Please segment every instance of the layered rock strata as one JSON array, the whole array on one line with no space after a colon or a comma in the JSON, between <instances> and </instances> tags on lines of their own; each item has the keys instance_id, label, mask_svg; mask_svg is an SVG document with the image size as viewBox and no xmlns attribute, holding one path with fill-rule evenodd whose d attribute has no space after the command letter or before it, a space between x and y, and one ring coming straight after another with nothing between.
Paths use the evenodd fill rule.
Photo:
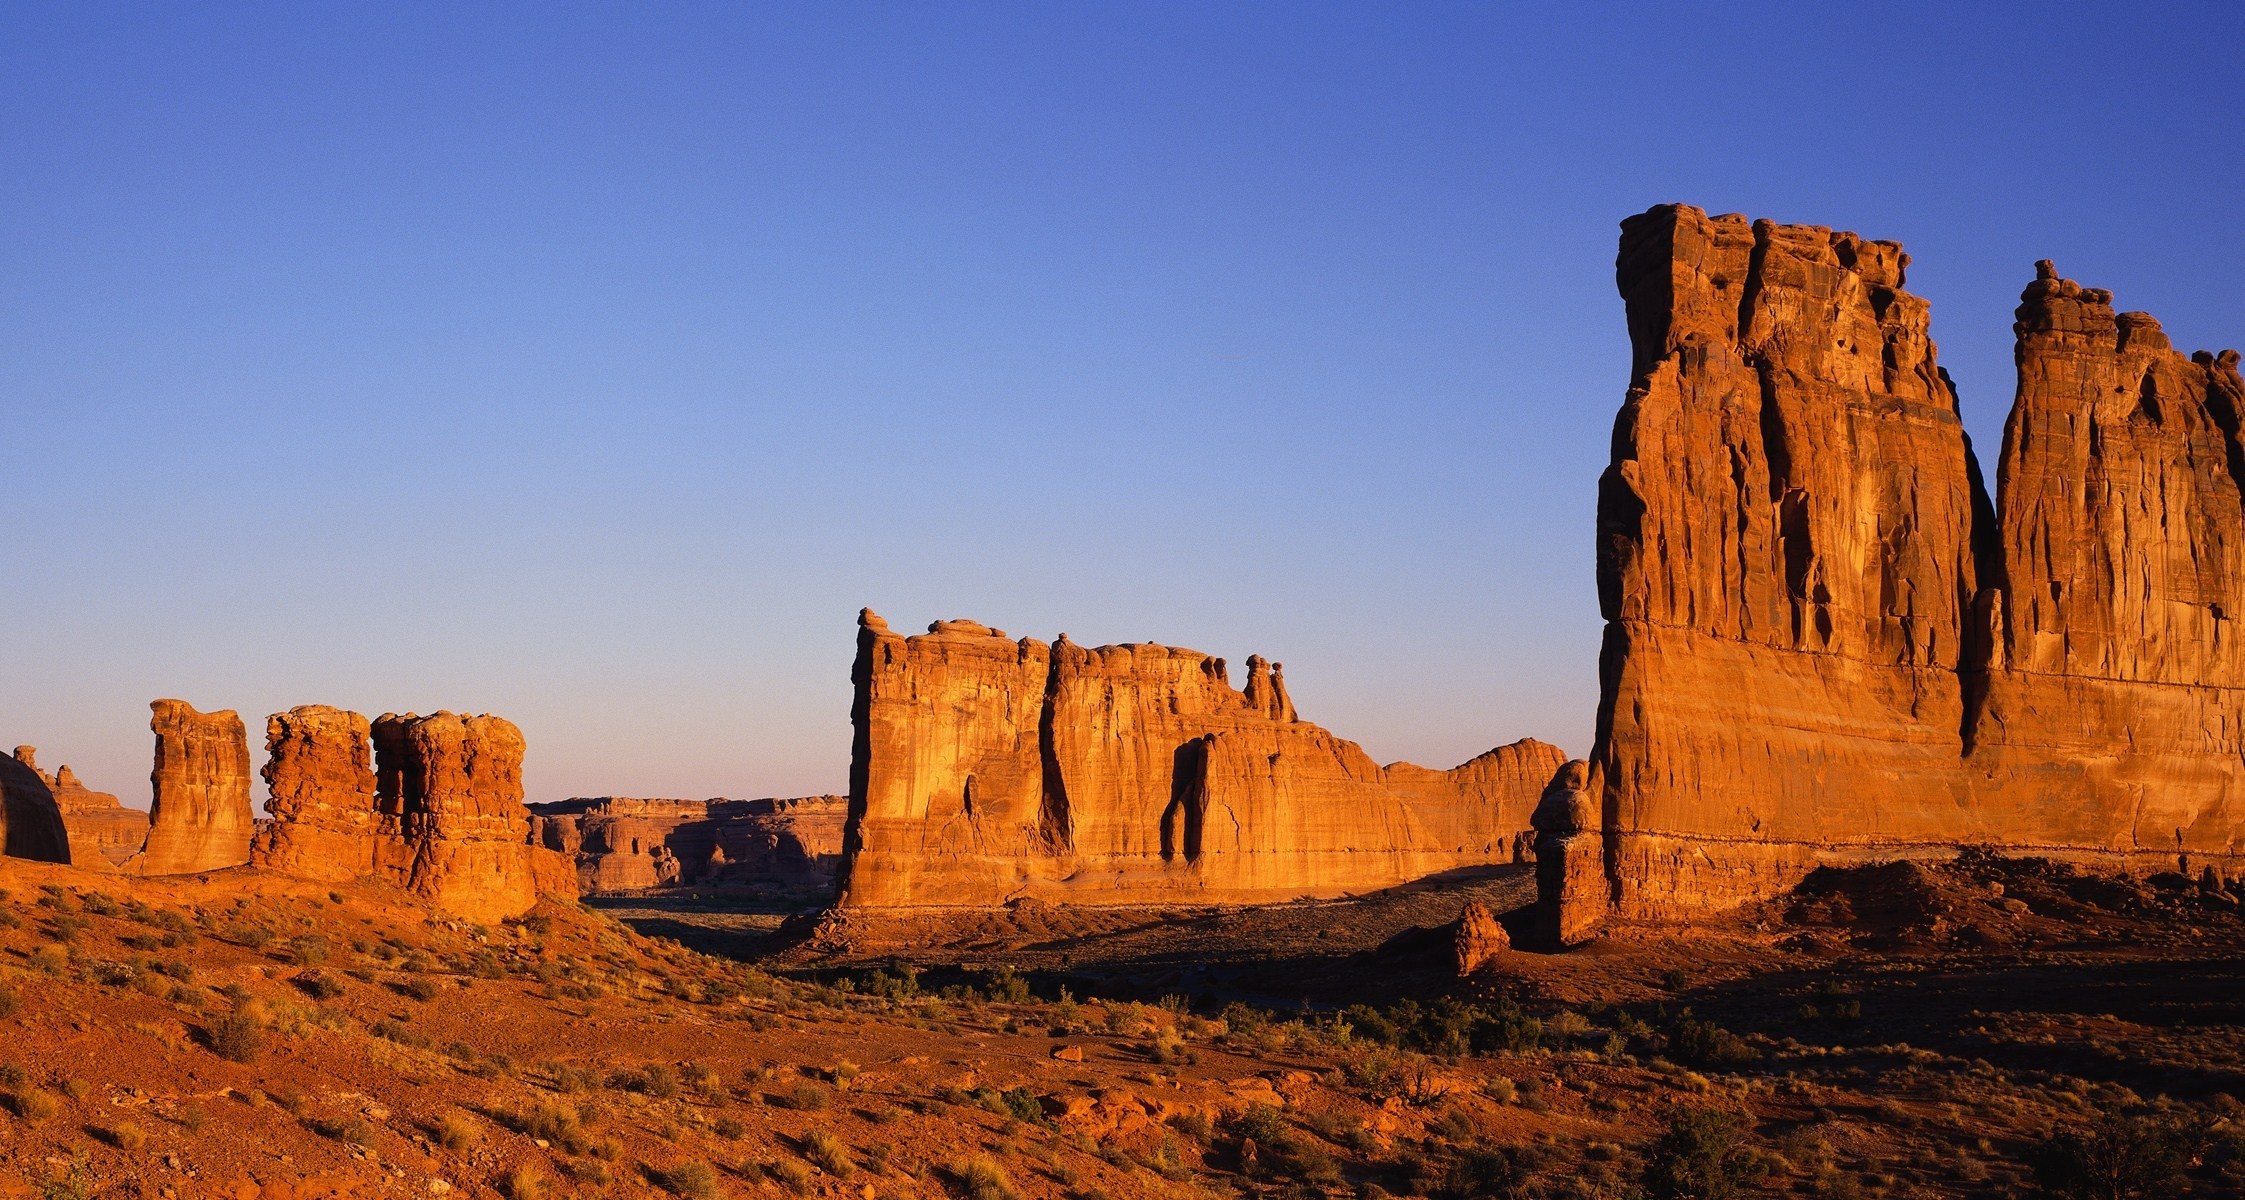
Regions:
<instances>
[{"instance_id":1,"label":"layered rock strata","mask_svg":"<svg viewBox=\"0 0 2245 1200\"><path fill-rule=\"evenodd\" d=\"M50 790L66 833L72 864L98 870L114 870L142 848L149 828L147 812L123 806L116 795L88 789L65 763L51 777L35 766L35 747L21 746L14 751L17 760L37 773Z\"/></svg>"},{"instance_id":2,"label":"layered rock strata","mask_svg":"<svg viewBox=\"0 0 2245 1200\"><path fill-rule=\"evenodd\" d=\"M831 896L841 861L848 798L832 795L785 799L699 800L598 797L531 805L540 843L575 860L579 889L586 893L636 892L675 886Z\"/></svg>"},{"instance_id":3,"label":"layered rock strata","mask_svg":"<svg viewBox=\"0 0 2245 1200\"><path fill-rule=\"evenodd\" d=\"M1297 717L1278 665L1251 658L1245 689L1231 686L1224 659L1152 643L1082 648L1062 636L1050 645L967 621L938 621L923 635L904 637L868 610L860 617L850 805L841 898L843 906L993 905L1029 896L1089 904L1246 903L1377 889L1456 867L1512 860L1539 790L1564 758L1554 747L1524 739L1448 772L1372 762L1359 747Z\"/></svg>"},{"instance_id":4,"label":"layered rock strata","mask_svg":"<svg viewBox=\"0 0 2245 1200\"><path fill-rule=\"evenodd\" d=\"M1605 636L1596 748L1604 897L1587 899L1580 871L1546 871L1546 898L1583 914L1610 902L1624 916L1666 918L1772 893L1822 862L1988 843L2134 868L2237 852L2245 728L2231 620L2245 603L2236 355L2177 355L2149 316L2113 313L2108 294L2068 283L2043 263L2017 311L2019 387L1991 505L1928 332L1928 305L1903 290L1907 256L1893 243L1667 205L1624 222L1616 276L1627 307L1635 364L1598 499L1598 567Z\"/></svg>"},{"instance_id":5,"label":"layered rock strata","mask_svg":"<svg viewBox=\"0 0 2245 1200\"><path fill-rule=\"evenodd\" d=\"M534 842L533 820L522 802L521 767L525 741L513 723L493 716L386 714L370 722L358 714L321 706L304 706L269 718L267 778L272 819L259 834L254 856L260 866L317 879L382 878L407 888L444 910L474 920L494 920L525 913L543 893L575 894L574 872L567 860Z\"/></svg>"},{"instance_id":6,"label":"layered rock strata","mask_svg":"<svg viewBox=\"0 0 2245 1200\"><path fill-rule=\"evenodd\" d=\"M232 709L204 714L182 700L160 699L151 703L155 747L148 835L143 849L124 864L125 870L144 875L189 874L238 866L247 862L254 821L250 797L250 765L244 724Z\"/></svg>"},{"instance_id":7,"label":"layered rock strata","mask_svg":"<svg viewBox=\"0 0 2245 1200\"><path fill-rule=\"evenodd\" d=\"M72 862L71 845L54 792L55 780L36 767L34 746L18 746L12 757L0 758L0 853L13 857L63 863Z\"/></svg>"}]
</instances>

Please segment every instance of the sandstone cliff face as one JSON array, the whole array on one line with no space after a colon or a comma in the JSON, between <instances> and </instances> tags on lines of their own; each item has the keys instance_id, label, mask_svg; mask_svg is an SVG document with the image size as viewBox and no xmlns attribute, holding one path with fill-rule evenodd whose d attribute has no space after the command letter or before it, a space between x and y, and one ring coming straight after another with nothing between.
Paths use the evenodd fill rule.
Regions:
<instances>
[{"instance_id":1,"label":"sandstone cliff face","mask_svg":"<svg viewBox=\"0 0 2245 1200\"><path fill-rule=\"evenodd\" d=\"M0 758L0 852L7 856L63 863L72 862L71 846L53 790L55 780L37 769L34 757L35 747L19 746L12 757Z\"/></svg>"},{"instance_id":2,"label":"sandstone cliff face","mask_svg":"<svg viewBox=\"0 0 2245 1200\"><path fill-rule=\"evenodd\" d=\"M848 798L821 796L804 798L706 801L599 797L531 805L540 844L575 859L579 890L588 893L632 892L675 886L820 897L832 895L840 862Z\"/></svg>"},{"instance_id":3,"label":"sandstone cliff face","mask_svg":"<svg viewBox=\"0 0 2245 1200\"><path fill-rule=\"evenodd\" d=\"M1148 644L1083 648L1063 636L1050 645L965 621L936 622L925 635L904 637L869 612L861 614L851 800L841 900L847 906L990 905L1032 895L1081 903L1251 902L1375 889L1453 867L1509 860L1535 794L1564 756L1536 742L1517 742L1450 772L1374 764L1358 747L1297 718L1278 666L1251 658L1246 688L1232 688L1224 661L1192 651Z\"/></svg>"},{"instance_id":4,"label":"sandstone cliff face","mask_svg":"<svg viewBox=\"0 0 2245 1200\"><path fill-rule=\"evenodd\" d=\"M66 763L50 777L38 769L34 760L35 747L21 746L14 751L17 760L37 773L50 790L65 830L72 864L94 870L114 870L142 848L148 832L148 814L142 810L123 807L116 795L87 789Z\"/></svg>"},{"instance_id":5,"label":"sandstone cliff face","mask_svg":"<svg viewBox=\"0 0 2245 1200\"><path fill-rule=\"evenodd\" d=\"M501 718L439 712L430 716L386 714L374 720L325 706L303 706L268 719L268 781L272 819L258 836L254 857L260 866L318 879L384 878L418 893L446 911L475 920L496 920L526 912L543 892L575 894L574 872L562 856L533 843L533 821L522 802L521 765L525 745L518 728Z\"/></svg>"},{"instance_id":6,"label":"sandstone cliff face","mask_svg":"<svg viewBox=\"0 0 2245 1200\"><path fill-rule=\"evenodd\" d=\"M1618 270L1636 359L1599 499L1599 582L1606 627L1596 748L1606 899L1627 916L1665 918L1772 893L1824 861L1980 843L2051 849L2119 865L2234 852L2243 726L2232 697L2237 666L2227 622L2245 600L2235 359L2175 355L2148 316L2112 313L2107 295L2064 282L2045 264L2018 311L2020 386L2000 469L2001 511L1989 502L1930 340L1926 303L1902 290L1906 257L1895 244L1666 206L1624 222ZM1596 908L1571 864L1576 913Z\"/></svg>"},{"instance_id":7,"label":"sandstone cliff face","mask_svg":"<svg viewBox=\"0 0 2245 1200\"><path fill-rule=\"evenodd\" d=\"M2019 384L1998 467L2002 576L1988 598L1989 646L1983 701L1972 715L1967 749L1989 784L1977 793L2000 828L2027 829L2042 841L2170 867L2185 859L2235 855L2245 841L2245 670L2235 622L2245 603L2245 450L2238 433L2245 396L2234 353L2181 355L2149 314L2113 312L2110 293L2064 280L2044 261L2017 310Z\"/></svg>"},{"instance_id":8,"label":"sandstone cliff face","mask_svg":"<svg viewBox=\"0 0 2245 1200\"><path fill-rule=\"evenodd\" d=\"M233 710L204 714L176 698L151 702L155 748L148 838L142 851L125 863L126 870L145 875L187 874L238 866L247 862L254 821L249 794L250 770L245 728Z\"/></svg>"}]
</instances>

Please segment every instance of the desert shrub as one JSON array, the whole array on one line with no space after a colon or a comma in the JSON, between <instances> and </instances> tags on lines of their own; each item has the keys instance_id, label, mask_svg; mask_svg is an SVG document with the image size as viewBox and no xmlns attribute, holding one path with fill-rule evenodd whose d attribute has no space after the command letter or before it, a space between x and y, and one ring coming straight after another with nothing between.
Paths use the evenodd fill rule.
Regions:
<instances>
[{"instance_id":1,"label":"desert shrub","mask_svg":"<svg viewBox=\"0 0 2245 1200\"><path fill-rule=\"evenodd\" d=\"M790 1160L784 1160L766 1166L765 1171L773 1180L789 1191L799 1195L809 1192L814 1178L809 1168L801 1163Z\"/></svg>"},{"instance_id":2,"label":"desert shrub","mask_svg":"<svg viewBox=\"0 0 2245 1200\"><path fill-rule=\"evenodd\" d=\"M687 1088L700 1093L711 1093L719 1088L721 1081L718 1071L696 1062L687 1062L678 1068L678 1078Z\"/></svg>"},{"instance_id":3,"label":"desert shrub","mask_svg":"<svg viewBox=\"0 0 2245 1200\"><path fill-rule=\"evenodd\" d=\"M510 1200L544 1200L550 1193L549 1184L546 1177L528 1164L515 1166L497 1181L498 1190Z\"/></svg>"},{"instance_id":4,"label":"desert shrub","mask_svg":"<svg viewBox=\"0 0 2245 1200\"><path fill-rule=\"evenodd\" d=\"M376 1022L368 1028L372 1035L410 1047L426 1049L434 1040L407 1025L385 1019Z\"/></svg>"},{"instance_id":5,"label":"desert shrub","mask_svg":"<svg viewBox=\"0 0 2245 1200\"><path fill-rule=\"evenodd\" d=\"M947 1181L956 1192L967 1200L1021 1200L1011 1178L999 1163L989 1156L977 1156L951 1165L945 1172Z\"/></svg>"},{"instance_id":6,"label":"desert shrub","mask_svg":"<svg viewBox=\"0 0 2245 1200\"><path fill-rule=\"evenodd\" d=\"M457 1152L465 1151L480 1143L481 1133L477 1125L463 1114L454 1112L446 1114L429 1124L426 1129L432 1141L445 1149Z\"/></svg>"},{"instance_id":7,"label":"desert shrub","mask_svg":"<svg viewBox=\"0 0 2245 1200\"><path fill-rule=\"evenodd\" d=\"M1488 1198L1513 1197L1525 1194L1536 1173L1533 1158L1525 1150L1478 1146L1462 1149L1452 1161L1430 1193L1446 1200L1484 1200Z\"/></svg>"},{"instance_id":8,"label":"desert shrub","mask_svg":"<svg viewBox=\"0 0 2245 1200\"><path fill-rule=\"evenodd\" d=\"M255 1063L262 1053L268 1036L263 1025L250 1013L236 1012L219 1017L208 1026L204 1036L208 1047L221 1057L234 1062L246 1064Z\"/></svg>"},{"instance_id":9,"label":"desert shrub","mask_svg":"<svg viewBox=\"0 0 2245 1200\"><path fill-rule=\"evenodd\" d=\"M570 1153L585 1153L587 1142L580 1112L566 1104L545 1100L526 1112L511 1114L506 1123L525 1136L545 1141Z\"/></svg>"},{"instance_id":10,"label":"desert shrub","mask_svg":"<svg viewBox=\"0 0 2245 1200\"><path fill-rule=\"evenodd\" d=\"M1670 1111L1666 1129L1650 1149L1642 1177L1643 1188L1652 1200L1731 1200L1742 1195L1768 1170L1765 1161L1745 1146L1740 1119L1722 1110L1685 1104Z\"/></svg>"},{"instance_id":11,"label":"desert shrub","mask_svg":"<svg viewBox=\"0 0 2245 1200\"><path fill-rule=\"evenodd\" d=\"M1428 1131L1446 1141L1461 1145L1476 1141L1479 1136L1479 1129L1468 1114L1459 1108L1452 1106L1445 1108L1437 1118L1428 1124Z\"/></svg>"},{"instance_id":12,"label":"desert shrub","mask_svg":"<svg viewBox=\"0 0 2245 1200\"><path fill-rule=\"evenodd\" d=\"M1207 1143L1214 1135L1213 1123L1206 1114L1195 1112L1182 1112L1174 1115L1169 1119L1170 1126L1199 1142Z\"/></svg>"},{"instance_id":13,"label":"desert shrub","mask_svg":"<svg viewBox=\"0 0 2245 1200\"><path fill-rule=\"evenodd\" d=\"M2036 1149L2032 1163L2036 1180L2054 1195L2072 1200L2147 1200L2179 1194L2183 1172L2208 1144L2207 1131L2197 1123L2109 1113L2088 1128L2058 1131Z\"/></svg>"},{"instance_id":14,"label":"desert shrub","mask_svg":"<svg viewBox=\"0 0 2245 1200\"><path fill-rule=\"evenodd\" d=\"M50 1093L35 1087L19 1087L5 1094L6 1107L19 1119L29 1124L38 1124L52 1117L59 1108L59 1101Z\"/></svg>"},{"instance_id":15,"label":"desert shrub","mask_svg":"<svg viewBox=\"0 0 2245 1200\"><path fill-rule=\"evenodd\" d=\"M423 977L415 977L403 981L395 985L395 989L402 994L414 1000L424 1002L434 999L439 993L439 985L433 980Z\"/></svg>"},{"instance_id":16,"label":"desert shrub","mask_svg":"<svg viewBox=\"0 0 2245 1200\"><path fill-rule=\"evenodd\" d=\"M855 1172L856 1164L848 1146L826 1130L814 1129L804 1135L801 1145L803 1156L836 1179L846 1178Z\"/></svg>"},{"instance_id":17,"label":"desert shrub","mask_svg":"<svg viewBox=\"0 0 2245 1200\"><path fill-rule=\"evenodd\" d=\"M1028 980L1020 975L1014 968L1009 966L1000 969L991 979L987 988L990 999L995 1002L1020 1004L1029 1002L1032 996Z\"/></svg>"},{"instance_id":18,"label":"desert shrub","mask_svg":"<svg viewBox=\"0 0 2245 1200\"><path fill-rule=\"evenodd\" d=\"M653 1179L664 1189L689 1200L712 1200L720 1194L716 1172L708 1163L697 1159L689 1159L652 1172Z\"/></svg>"},{"instance_id":19,"label":"desert shrub","mask_svg":"<svg viewBox=\"0 0 2245 1200\"><path fill-rule=\"evenodd\" d=\"M804 1112L817 1111L826 1107L829 1097L828 1090L815 1082L804 1080L796 1083L783 1093L776 1097L781 1107Z\"/></svg>"},{"instance_id":20,"label":"desert shrub","mask_svg":"<svg viewBox=\"0 0 2245 1200\"><path fill-rule=\"evenodd\" d=\"M323 1136L355 1146L368 1147L373 1145L375 1137L373 1128L365 1121L354 1116L336 1117L313 1117L305 1122L309 1128Z\"/></svg>"},{"instance_id":21,"label":"desert shrub","mask_svg":"<svg viewBox=\"0 0 2245 1200\"><path fill-rule=\"evenodd\" d=\"M294 965L308 967L319 965L327 960L330 954L330 946L326 939L318 934L302 934L289 938L284 947L286 957Z\"/></svg>"},{"instance_id":22,"label":"desert shrub","mask_svg":"<svg viewBox=\"0 0 2245 1200\"><path fill-rule=\"evenodd\" d=\"M315 1000L324 1001L339 997L344 994L345 988L341 981L328 972L315 970L302 973L295 977L292 982L302 992Z\"/></svg>"},{"instance_id":23,"label":"desert shrub","mask_svg":"<svg viewBox=\"0 0 2245 1200\"><path fill-rule=\"evenodd\" d=\"M1514 1080L1503 1076L1495 1076L1483 1083L1481 1091L1490 1099L1500 1105L1511 1105L1517 1100L1519 1089Z\"/></svg>"},{"instance_id":24,"label":"desert shrub","mask_svg":"<svg viewBox=\"0 0 2245 1200\"><path fill-rule=\"evenodd\" d=\"M0 1020L14 1016L20 1011L23 1001L21 992L14 987L0 986Z\"/></svg>"},{"instance_id":25,"label":"desert shrub","mask_svg":"<svg viewBox=\"0 0 2245 1200\"><path fill-rule=\"evenodd\" d=\"M598 1086L600 1081L598 1075L588 1068L559 1063L550 1062L541 1064L540 1069L544 1071L555 1089L565 1093L579 1093L588 1091Z\"/></svg>"},{"instance_id":26,"label":"desert shrub","mask_svg":"<svg viewBox=\"0 0 2245 1200\"><path fill-rule=\"evenodd\" d=\"M1668 1037L1668 1057L1683 1065L1704 1070L1722 1070L1744 1066L1760 1060L1760 1053L1742 1038L1712 1023L1683 1017L1671 1027Z\"/></svg>"},{"instance_id":27,"label":"desert shrub","mask_svg":"<svg viewBox=\"0 0 2245 1200\"><path fill-rule=\"evenodd\" d=\"M101 1139L118 1148L129 1152L141 1150L147 1140L147 1133L137 1125L130 1122L121 1122L100 1132Z\"/></svg>"}]
</instances>

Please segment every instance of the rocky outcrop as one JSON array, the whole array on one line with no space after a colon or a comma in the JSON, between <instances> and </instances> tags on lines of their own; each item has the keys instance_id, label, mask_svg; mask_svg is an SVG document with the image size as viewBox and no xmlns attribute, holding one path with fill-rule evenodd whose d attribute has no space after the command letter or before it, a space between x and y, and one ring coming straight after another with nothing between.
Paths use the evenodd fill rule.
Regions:
<instances>
[{"instance_id":1,"label":"rocky outcrop","mask_svg":"<svg viewBox=\"0 0 2245 1200\"><path fill-rule=\"evenodd\" d=\"M269 716L267 727L267 761L261 772L268 789L267 810L271 819L255 838L254 859L261 866L301 877L339 882L375 874L401 879L410 875L412 856L403 839L398 806L377 806L370 725L364 715L323 705L307 705Z\"/></svg>"},{"instance_id":2,"label":"rocky outcrop","mask_svg":"<svg viewBox=\"0 0 2245 1200\"><path fill-rule=\"evenodd\" d=\"M1532 819L1536 838L1536 865L1539 901L1534 914L1534 937L1546 947L1569 946L1590 937L1609 914L1610 894L1607 878L1607 839L1601 807L1601 789L1588 763L1578 759L1564 764L1544 792Z\"/></svg>"},{"instance_id":3,"label":"rocky outcrop","mask_svg":"<svg viewBox=\"0 0 2245 1200\"><path fill-rule=\"evenodd\" d=\"M812 898L832 896L841 857L848 798L839 795L800 798L740 800L643 799L616 797L583 798L531 805L540 844L574 858L581 892L620 893L679 886Z\"/></svg>"},{"instance_id":4,"label":"rocky outcrop","mask_svg":"<svg viewBox=\"0 0 2245 1200\"><path fill-rule=\"evenodd\" d=\"M247 862L254 821L250 798L250 771L245 726L232 710L204 714L180 699L161 699L151 703L155 748L148 836L142 851L125 862L125 870L144 875L188 874L234 867Z\"/></svg>"},{"instance_id":5,"label":"rocky outcrop","mask_svg":"<svg viewBox=\"0 0 2245 1200\"><path fill-rule=\"evenodd\" d=\"M1355 745L1297 718L1278 665L1251 658L1246 688L1232 688L1223 659L1152 643L1082 648L1062 636L1050 645L967 621L937 621L926 634L906 638L869 611L860 617L850 807L841 898L843 906L992 905L1029 896L1095 904L1256 902L1376 889L1451 868L1511 860L1535 797L1563 757L1555 748L1523 740L1448 772L1374 763Z\"/></svg>"},{"instance_id":6,"label":"rocky outcrop","mask_svg":"<svg viewBox=\"0 0 2245 1200\"><path fill-rule=\"evenodd\" d=\"M35 747L18 746L12 757L0 758L0 853L13 857L63 863L72 862L71 846L54 793L55 779L44 774L35 764Z\"/></svg>"},{"instance_id":7,"label":"rocky outcrop","mask_svg":"<svg viewBox=\"0 0 2245 1200\"><path fill-rule=\"evenodd\" d=\"M1599 781L1604 897L1592 902L1576 869L1545 871L1546 900L1571 892L1578 914L1610 903L1623 915L1667 919L1772 893L1822 862L1930 852L1965 843L2021 847L2125 867L2236 852L2245 731L2229 621L2245 602L2235 355L2184 360L2142 314L2113 314L2107 294L2061 281L2045 263L2018 310L2020 386L1999 469L2000 506L1990 503L1928 333L1928 305L1903 290L1907 258L1896 244L1665 205L1624 223L1617 275L1628 312L1635 365L1599 497L1599 586L1606 624L1594 776Z\"/></svg>"},{"instance_id":8,"label":"rocky outcrop","mask_svg":"<svg viewBox=\"0 0 2245 1200\"><path fill-rule=\"evenodd\" d=\"M1484 903L1478 900L1468 902L1457 923L1453 936L1457 973L1462 978L1473 974L1494 961L1511 948L1510 938L1505 929Z\"/></svg>"},{"instance_id":9,"label":"rocky outcrop","mask_svg":"<svg viewBox=\"0 0 2245 1200\"><path fill-rule=\"evenodd\" d=\"M142 848L148 832L148 814L143 810L123 807L116 795L87 789L66 763L50 776L38 770L33 757L36 748L24 746L16 748L15 758L38 774L51 792L66 833L72 864L96 870L114 870Z\"/></svg>"},{"instance_id":10,"label":"rocky outcrop","mask_svg":"<svg viewBox=\"0 0 2245 1200\"><path fill-rule=\"evenodd\" d=\"M370 722L356 713L307 705L269 718L267 778L272 819L258 837L254 859L263 867L317 879L382 878L406 887L448 912L475 920L494 920L525 913L543 893L575 894L574 872L563 857L534 843L533 821L522 802L523 737L512 723L493 716L386 714Z\"/></svg>"}]
</instances>

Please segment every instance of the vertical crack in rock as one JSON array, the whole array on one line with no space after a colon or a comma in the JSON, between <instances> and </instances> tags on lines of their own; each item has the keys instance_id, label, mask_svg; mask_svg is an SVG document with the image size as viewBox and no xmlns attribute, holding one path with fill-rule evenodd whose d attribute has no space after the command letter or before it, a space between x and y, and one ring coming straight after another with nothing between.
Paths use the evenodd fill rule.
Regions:
<instances>
[{"instance_id":1,"label":"vertical crack in rock","mask_svg":"<svg viewBox=\"0 0 2245 1200\"><path fill-rule=\"evenodd\" d=\"M1606 620L1596 741L1586 774L1602 792L1605 875L1545 869L1546 933L1579 939L1600 889L1626 918L1674 919L1779 891L1819 863L1932 852L1963 843L2015 845L2126 870L2173 865L2178 855L2228 856L2245 836L2245 677L2226 621L2245 604L2245 465L2235 353L2182 357L2149 315L2113 312L2109 293L2065 280L2042 262L2016 313L2018 390L2005 431L1993 502L1959 421L1955 388L1935 360L1926 303L1902 289L1908 258L1892 243L1667 205L1624 221L1616 269L1632 339L1632 376L1599 492L1598 583ZM1755 397L1753 418L1741 422L1733 398Z\"/></svg>"}]
</instances>

